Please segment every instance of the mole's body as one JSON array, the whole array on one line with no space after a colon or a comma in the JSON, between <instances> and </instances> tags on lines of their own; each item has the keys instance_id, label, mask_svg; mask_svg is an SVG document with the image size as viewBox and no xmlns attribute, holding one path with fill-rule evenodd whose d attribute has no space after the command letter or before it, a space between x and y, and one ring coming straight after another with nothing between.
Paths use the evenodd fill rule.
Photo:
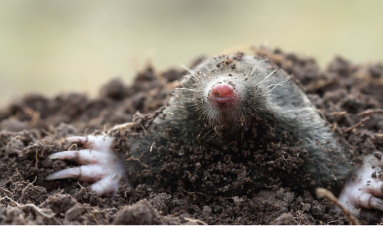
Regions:
<instances>
[{"instance_id":1,"label":"mole's body","mask_svg":"<svg viewBox=\"0 0 383 226\"><path fill-rule=\"evenodd\" d=\"M121 151L122 161L118 160L117 154L111 149L113 138L106 136L93 136L68 138L74 142L81 142L91 150L55 153L50 158L69 159L76 159L79 163L88 165L77 168L68 169L51 175L49 179L74 177L82 180L97 181L91 188L99 194L113 193L117 190L120 178L126 173L129 181L133 186L144 183L157 188L168 187L214 195L232 196L253 193L273 181L281 182L294 188L307 188L326 187L338 192L352 170L349 159L306 96L282 69L278 69L268 62L256 57L237 55L216 57L196 67L185 76L166 108L156 116L149 126L141 131L128 133L129 147ZM375 158L371 158L375 163L365 163L366 168L361 174L360 170L355 174L360 180L350 180L341 196L341 201L357 214L357 206L381 209L382 204L370 193L381 196L383 184L380 179L376 179L376 190L366 189L366 180L371 179L371 174L383 163ZM375 168L368 168L372 164Z\"/></svg>"},{"instance_id":2,"label":"mole's body","mask_svg":"<svg viewBox=\"0 0 383 226\"><path fill-rule=\"evenodd\" d=\"M131 157L138 159L151 169L153 178L137 177L145 167L140 167L132 161L126 161L128 177L133 183L154 183L157 176L163 174L162 186L174 183L187 171L191 174L190 179L196 175L200 182L188 184L188 176L182 181L190 186L194 185L200 192L219 193L224 192L228 195L238 195L264 187L270 177L281 177L283 182L291 183L300 187L335 185L342 181L350 171L349 163L340 150L333 136L300 88L293 82L288 80L288 75L282 70L278 70L269 63L251 56L235 56L230 58L224 57L218 57L209 61L193 70L184 80L180 88L175 91L175 96L171 99L168 107L154 120L155 128L149 128L147 136L141 135L138 139L130 138ZM299 169L289 174L275 165L277 155L265 156L268 151L283 151L278 149L295 147L302 148ZM166 155L172 155L172 161L191 162L190 158L196 150L185 150L181 157L178 153L184 146L197 147L203 146L204 152L214 156L208 161L201 158L200 169L196 168L197 160L189 167L183 170L172 170L170 174L164 168ZM233 187L238 176L237 172L233 173L227 172L227 168L218 169L210 167L213 164L224 163L229 155L233 164L238 164L245 168L247 182L237 182L243 186ZM213 169L209 174L224 175L234 182L221 181L214 183L211 178L204 180L204 172ZM221 88L228 85L229 95L218 94L211 98L211 93L217 85ZM214 99L218 95L229 100L220 103ZM265 166L261 163L270 161L275 163ZM332 156L328 155L327 149L333 150ZM175 150L174 154L168 152L169 148ZM249 163L257 163L251 167ZM218 153L213 152L218 149Z\"/></svg>"}]
</instances>

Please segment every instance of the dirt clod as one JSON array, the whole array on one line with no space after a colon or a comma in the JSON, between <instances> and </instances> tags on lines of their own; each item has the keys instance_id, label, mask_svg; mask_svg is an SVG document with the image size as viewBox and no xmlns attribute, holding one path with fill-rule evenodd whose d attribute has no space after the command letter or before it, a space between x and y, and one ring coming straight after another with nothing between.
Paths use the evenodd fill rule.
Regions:
<instances>
[{"instance_id":1,"label":"dirt clod","mask_svg":"<svg viewBox=\"0 0 383 226\"><path fill-rule=\"evenodd\" d=\"M114 224L120 225L131 224L141 225L144 224L155 224L159 223L159 216L157 210L153 208L153 206L146 200L142 200L137 203L131 206L126 206L121 209L118 213L114 222Z\"/></svg>"}]
</instances>

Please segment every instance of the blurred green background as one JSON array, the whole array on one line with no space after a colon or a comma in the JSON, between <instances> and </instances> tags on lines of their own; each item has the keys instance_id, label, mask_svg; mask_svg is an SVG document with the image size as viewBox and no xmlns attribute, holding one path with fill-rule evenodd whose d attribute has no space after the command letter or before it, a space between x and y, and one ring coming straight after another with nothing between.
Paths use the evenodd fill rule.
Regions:
<instances>
[{"instance_id":1,"label":"blurred green background","mask_svg":"<svg viewBox=\"0 0 383 226\"><path fill-rule=\"evenodd\" d=\"M286 51L291 51L315 57L321 66L325 66L335 55L341 55L357 63L381 61L383 57L383 1L323 0L319 1L299 0L288 1L282 0L267 1L241 0L230 1L218 0L103 0L64 0L0 0L0 105L4 105L15 97L20 96L28 92L39 92L50 96L65 91L80 91L95 96L101 85L113 77L120 76L127 82L131 81L136 72L144 67L149 61L160 71L172 66L178 67L179 63L188 64L197 56L204 54L211 56L218 54L228 48L251 44L259 45L267 42L272 48L279 47Z\"/></svg>"}]
</instances>

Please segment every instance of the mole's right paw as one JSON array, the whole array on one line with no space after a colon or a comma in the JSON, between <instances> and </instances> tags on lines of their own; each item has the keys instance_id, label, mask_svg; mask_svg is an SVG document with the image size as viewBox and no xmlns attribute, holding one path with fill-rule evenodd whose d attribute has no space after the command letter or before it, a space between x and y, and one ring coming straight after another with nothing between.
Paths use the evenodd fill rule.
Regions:
<instances>
[{"instance_id":1,"label":"mole's right paw","mask_svg":"<svg viewBox=\"0 0 383 226\"><path fill-rule=\"evenodd\" d=\"M348 209L352 213L355 215L358 215L361 207L368 209L377 209L383 211L383 200L377 197L383 197L383 158L381 152L376 152L373 154L365 156L362 166L353 173L346 183L344 188L339 198L340 203Z\"/></svg>"},{"instance_id":2,"label":"mole's right paw","mask_svg":"<svg viewBox=\"0 0 383 226\"><path fill-rule=\"evenodd\" d=\"M50 175L45 179L49 180L69 178L74 178L81 181L94 182L91 186L91 190L95 191L98 195L104 195L113 196L117 191L120 183L120 179L124 176L124 169L116 153L112 149L113 138L106 135L102 135L94 136L90 135L85 137L70 137L66 140L76 143L82 144L86 149L78 151L66 151L55 153L49 156L50 159L57 159L74 161L84 166L65 169Z\"/></svg>"}]
</instances>

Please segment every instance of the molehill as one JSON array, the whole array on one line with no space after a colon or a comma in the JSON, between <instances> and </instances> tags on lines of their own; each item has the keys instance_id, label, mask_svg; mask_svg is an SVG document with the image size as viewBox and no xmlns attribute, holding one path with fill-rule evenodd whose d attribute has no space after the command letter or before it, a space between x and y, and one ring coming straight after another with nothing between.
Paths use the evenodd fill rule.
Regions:
<instances>
[{"instance_id":1,"label":"molehill","mask_svg":"<svg viewBox=\"0 0 383 226\"><path fill-rule=\"evenodd\" d=\"M119 79L114 79L102 87L98 98L91 98L79 93L67 93L48 98L38 94L29 94L12 102L5 108L0 110L0 197L0 223L5 224L123 224L127 223L140 224L180 224L184 223L233 224L349 224L343 215L335 215L329 201L315 198L309 190L299 191L292 187L287 187L275 178L268 181L265 189L258 193L231 197L209 195L184 189L171 190L166 188L158 189L149 188L143 184L131 189L125 183L120 186L117 196L112 198L100 197L86 189L89 184L72 180L45 181L45 177L52 173L76 165L66 161L52 161L46 157L54 152L77 148L63 138L73 135L83 135L112 128L114 125L134 121L140 130L166 102L185 71L179 67L159 73L149 66L137 75L132 85L126 85ZM353 64L341 57L336 57L323 71L316 63L314 59L296 54L262 48L254 49L254 55L265 56L290 74L293 78L304 90L330 128L336 133L340 143L347 146L352 159L358 164L363 156L377 150L383 151L383 67L381 63ZM287 171L294 171L298 164L296 158L285 156L294 156L293 149L286 149L279 152ZM376 210L367 218L361 218L361 224L375 224L381 222L382 213ZM199 64L200 57L188 67ZM168 162L170 168L173 162Z\"/></svg>"}]
</instances>

